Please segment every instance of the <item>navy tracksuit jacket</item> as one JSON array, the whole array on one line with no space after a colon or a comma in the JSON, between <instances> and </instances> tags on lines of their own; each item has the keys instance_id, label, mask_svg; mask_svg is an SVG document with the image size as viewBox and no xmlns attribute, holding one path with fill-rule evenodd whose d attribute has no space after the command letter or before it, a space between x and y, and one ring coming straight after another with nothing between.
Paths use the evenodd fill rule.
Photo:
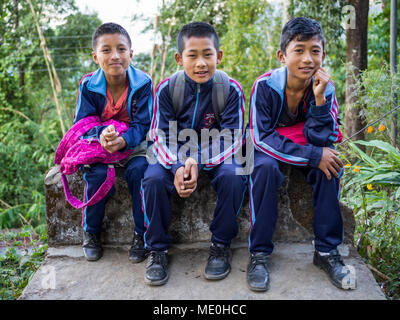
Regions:
<instances>
[{"instance_id":1,"label":"navy tracksuit jacket","mask_svg":"<svg viewBox=\"0 0 400 320\"><path fill-rule=\"evenodd\" d=\"M343 225L339 202L339 181L342 169L338 178L333 177L329 182L324 174L318 167L322 154L322 147L333 147L333 143L338 141L339 131L337 119L338 113L338 107L333 84L329 82L325 92L326 105L316 107L313 93L307 105L308 112L303 132L308 143L302 146L279 134L275 128L282 110L287 71L285 66L260 76L254 83L250 99L249 125L251 137L255 147L254 158L254 169L249 179L249 198L251 230L249 238L249 251L271 253L273 249L272 238L277 218L277 191L284 178L279 168L279 162L299 166L306 175L307 180L313 187L314 218L313 223L315 238L315 248L323 253L336 248L343 240Z\"/></svg>"},{"instance_id":2,"label":"navy tracksuit jacket","mask_svg":"<svg viewBox=\"0 0 400 320\"><path fill-rule=\"evenodd\" d=\"M185 74L185 85L183 106L175 113L169 91L169 77L161 82L156 90L150 136L153 141L153 151L157 160L155 164L150 164L142 181L142 200L147 230L145 234L145 245L147 249L156 251L167 250L170 242L168 231L171 216L170 197L176 190L174 186L174 177L177 169L184 165L183 151L186 141L181 141L177 138L183 129L193 129L198 137L198 141L194 143L195 147L191 155L198 160L200 170L206 171L217 194L217 202L210 228L212 235L211 241L228 245L238 232L236 217L240 210L246 189L246 177L236 174L235 170L238 166L234 161L228 162L243 144L244 132L244 118L245 108L243 91L238 83L230 78L230 90L225 110L221 116L221 122L217 123L212 104L212 86L213 78L203 84L196 83ZM229 146L224 146L224 138L220 136L211 143L201 143L201 129L226 129L225 133L230 134L232 139ZM177 122L177 132L169 132L171 120ZM216 152L212 153L213 147Z\"/></svg>"},{"instance_id":3,"label":"navy tracksuit jacket","mask_svg":"<svg viewBox=\"0 0 400 320\"><path fill-rule=\"evenodd\" d=\"M121 136L126 140L127 144L125 150L137 150L146 138L150 125L152 110L152 80L147 74L129 65L127 72L129 83L127 98L127 106L130 119L129 130ZM103 69L99 68L96 72L84 76L80 82L75 115L74 123L85 117L95 115L101 116L107 103L106 92L106 82ZM147 159L143 156L138 156L133 158L127 163L124 178L127 182L129 191L132 197L132 213L136 232L143 235L145 230L143 215L141 208L140 187L140 182L148 165ZM115 192L115 186L110 191L108 195L95 205L86 207L83 210L82 226L85 231L92 233L96 233L101 231L101 226L105 211L105 205L107 201ZM103 182L105 181L107 173L107 165L98 163L84 170L83 178L85 182L85 198L87 199L93 196ZM105 126L94 128L85 134L87 136L93 136L98 139Z\"/></svg>"}]
</instances>

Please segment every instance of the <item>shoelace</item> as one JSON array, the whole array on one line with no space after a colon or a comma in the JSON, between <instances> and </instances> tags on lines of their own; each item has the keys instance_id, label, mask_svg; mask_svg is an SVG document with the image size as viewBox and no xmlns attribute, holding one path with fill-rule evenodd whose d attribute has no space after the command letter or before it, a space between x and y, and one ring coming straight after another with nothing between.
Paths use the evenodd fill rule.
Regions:
<instances>
[{"instance_id":1,"label":"shoelace","mask_svg":"<svg viewBox=\"0 0 400 320\"><path fill-rule=\"evenodd\" d=\"M150 266L154 264L158 264L163 265L165 264L165 259L162 258L164 257L163 253L154 251L153 250L150 254L148 262L148 266Z\"/></svg>"},{"instance_id":2,"label":"shoelace","mask_svg":"<svg viewBox=\"0 0 400 320\"><path fill-rule=\"evenodd\" d=\"M143 241L140 237L139 235L135 235L133 239L132 246L135 248L139 248L143 247Z\"/></svg>"},{"instance_id":3,"label":"shoelace","mask_svg":"<svg viewBox=\"0 0 400 320\"><path fill-rule=\"evenodd\" d=\"M266 265L268 261L268 257L266 256L259 256L255 255L251 257L251 269L253 270L256 266L261 264L267 267Z\"/></svg>"},{"instance_id":4,"label":"shoelace","mask_svg":"<svg viewBox=\"0 0 400 320\"><path fill-rule=\"evenodd\" d=\"M209 260L212 259L220 257L224 257L224 258L228 257L228 255L229 253L227 248L215 246L212 245L210 248L210 253Z\"/></svg>"},{"instance_id":5,"label":"shoelace","mask_svg":"<svg viewBox=\"0 0 400 320\"><path fill-rule=\"evenodd\" d=\"M336 265L334 264L339 263L344 266L345 265L340 254L338 252L337 254L333 254L328 257L328 261L333 265Z\"/></svg>"},{"instance_id":6,"label":"shoelace","mask_svg":"<svg viewBox=\"0 0 400 320\"><path fill-rule=\"evenodd\" d=\"M99 245L100 243L101 242L97 239L95 234L92 234L88 233L87 236L87 243L86 245L90 247L94 247Z\"/></svg>"}]
</instances>

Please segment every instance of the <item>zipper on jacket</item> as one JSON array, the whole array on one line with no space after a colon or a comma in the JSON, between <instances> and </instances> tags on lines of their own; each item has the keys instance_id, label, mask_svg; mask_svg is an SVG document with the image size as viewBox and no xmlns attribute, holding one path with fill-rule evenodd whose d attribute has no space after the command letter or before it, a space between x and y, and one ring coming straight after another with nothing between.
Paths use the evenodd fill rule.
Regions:
<instances>
[{"instance_id":1,"label":"zipper on jacket","mask_svg":"<svg viewBox=\"0 0 400 320\"><path fill-rule=\"evenodd\" d=\"M194 114L191 127L193 129L195 122L197 110L199 98L200 88L200 84L197 84L197 88L196 101L195 107Z\"/></svg>"}]
</instances>

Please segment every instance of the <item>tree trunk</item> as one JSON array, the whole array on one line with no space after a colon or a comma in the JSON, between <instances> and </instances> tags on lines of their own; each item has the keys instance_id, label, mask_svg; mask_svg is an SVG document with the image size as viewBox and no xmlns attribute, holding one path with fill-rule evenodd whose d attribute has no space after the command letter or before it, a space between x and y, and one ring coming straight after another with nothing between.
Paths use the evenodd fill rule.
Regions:
<instances>
[{"instance_id":1,"label":"tree trunk","mask_svg":"<svg viewBox=\"0 0 400 320\"><path fill-rule=\"evenodd\" d=\"M348 66L346 73L345 124L346 133L348 137L362 129L365 124L365 121L360 113L362 110L362 106L356 106L358 98L358 94L355 88L356 79L359 79L363 70L367 68L368 57L367 46L368 22L369 0L349 0L349 5L352 5L355 9L355 28L347 27L346 34L346 41L347 47L346 58L346 62ZM356 140L361 140L365 138L364 131L352 138Z\"/></svg>"}]
</instances>

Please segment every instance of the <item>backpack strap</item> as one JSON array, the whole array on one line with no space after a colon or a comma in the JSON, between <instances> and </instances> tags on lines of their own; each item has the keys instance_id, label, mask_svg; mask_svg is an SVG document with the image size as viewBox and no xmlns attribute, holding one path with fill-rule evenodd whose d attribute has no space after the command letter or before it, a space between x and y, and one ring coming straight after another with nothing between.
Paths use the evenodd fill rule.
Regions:
<instances>
[{"instance_id":1,"label":"backpack strap","mask_svg":"<svg viewBox=\"0 0 400 320\"><path fill-rule=\"evenodd\" d=\"M220 70L216 70L214 77L212 91L212 102L213 108L217 121L220 122L222 113L224 112L229 94L230 89L229 76L224 72ZM179 114L178 113L183 104L184 98L185 82L184 75L184 71L180 70L172 75L169 80L169 91L173 106L175 114Z\"/></svg>"},{"instance_id":2,"label":"backpack strap","mask_svg":"<svg viewBox=\"0 0 400 320\"><path fill-rule=\"evenodd\" d=\"M111 189L115 182L115 169L113 165L109 164L108 166L107 175L106 179L96 192L91 198L84 202L81 201L74 196L70 190L66 176L63 173L61 176L62 182L64 189L65 194L68 201L74 208L78 209L96 204L97 203L106 196Z\"/></svg>"},{"instance_id":3,"label":"backpack strap","mask_svg":"<svg viewBox=\"0 0 400 320\"><path fill-rule=\"evenodd\" d=\"M184 76L184 72L185 71L181 70L172 75L170 78L169 83L169 91L173 106L175 114L177 114L182 106L183 104L184 97L185 81Z\"/></svg>"},{"instance_id":4,"label":"backpack strap","mask_svg":"<svg viewBox=\"0 0 400 320\"><path fill-rule=\"evenodd\" d=\"M221 122L221 116L225 109L230 89L229 76L224 72L220 70L216 70L214 78L213 86L212 91L212 103L217 122Z\"/></svg>"}]
</instances>

